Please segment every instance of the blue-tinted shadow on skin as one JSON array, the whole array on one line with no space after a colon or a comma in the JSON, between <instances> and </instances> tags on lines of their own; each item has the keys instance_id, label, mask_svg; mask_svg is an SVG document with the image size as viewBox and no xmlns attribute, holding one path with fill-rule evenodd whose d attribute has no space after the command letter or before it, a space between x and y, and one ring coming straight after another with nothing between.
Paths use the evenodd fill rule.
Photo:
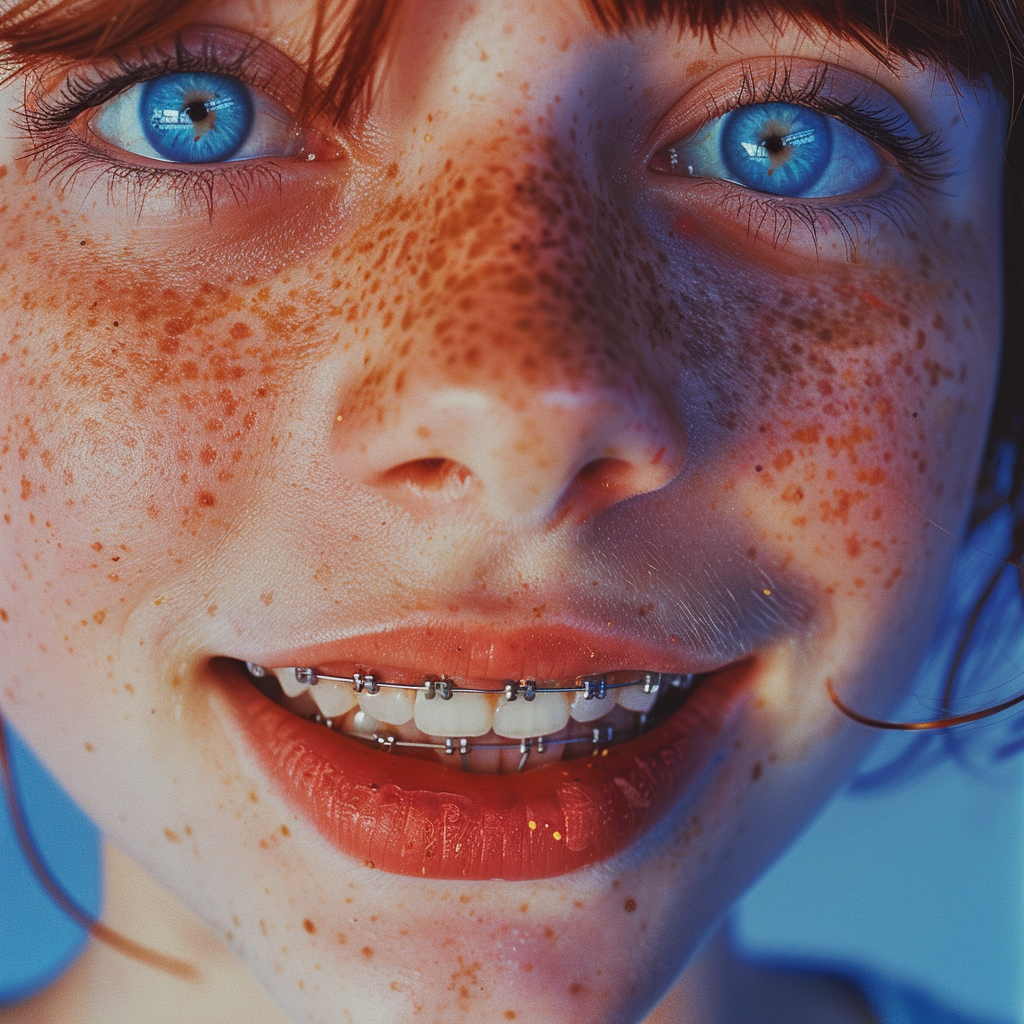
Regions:
<instances>
[{"instance_id":1,"label":"blue-tinted shadow on skin","mask_svg":"<svg viewBox=\"0 0 1024 1024\"><path fill-rule=\"evenodd\" d=\"M56 979L84 949L88 935L57 908L39 883L22 854L6 803L0 790L0 1006L26 998ZM40 855L62 887L83 910L98 918L102 901L100 834L9 726L5 731L23 809Z\"/></svg>"}]
</instances>

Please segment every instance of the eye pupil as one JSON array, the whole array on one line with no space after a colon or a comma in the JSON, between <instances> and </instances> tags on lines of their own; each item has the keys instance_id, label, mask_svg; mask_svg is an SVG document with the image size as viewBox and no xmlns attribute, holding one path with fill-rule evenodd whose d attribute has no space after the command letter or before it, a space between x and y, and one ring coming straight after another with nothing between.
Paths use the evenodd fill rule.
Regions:
<instances>
[{"instance_id":1,"label":"eye pupil","mask_svg":"<svg viewBox=\"0 0 1024 1024\"><path fill-rule=\"evenodd\" d=\"M184 111L193 123L198 123L206 119L209 113L205 101L193 101L184 108Z\"/></svg>"},{"instance_id":2,"label":"eye pupil","mask_svg":"<svg viewBox=\"0 0 1024 1024\"><path fill-rule=\"evenodd\" d=\"M762 144L768 153L772 155L778 155L785 149L785 139L779 135L771 135L764 139Z\"/></svg>"}]
</instances>

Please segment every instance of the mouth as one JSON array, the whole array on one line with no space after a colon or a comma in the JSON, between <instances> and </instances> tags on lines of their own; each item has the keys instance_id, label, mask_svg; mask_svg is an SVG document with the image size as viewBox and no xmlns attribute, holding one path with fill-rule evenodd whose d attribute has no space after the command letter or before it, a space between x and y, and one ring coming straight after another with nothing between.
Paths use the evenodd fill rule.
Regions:
<instances>
[{"instance_id":1,"label":"mouth","mask_svg":"<svg viewBox=\"0 0 1024 1024\"><path fill-rule=\"evenodd\" d=\"M561 875L605 860L638 842L687 796L716 754L756 671L757 658L749 657L701 672L612 669L575 676L503 678L425 673L387 665L323 660L313 665L272 666L225 658L213 661L244 746L301 818L311 822L331 845L369 867L397 874L436 879L537 879Z\"/></svg>"},{"instance_id":2,"label":"mouth","mask_svg":"<svg viewBox=\"0 0 1024 1024\"><path fill-rule=\"evenodd\" d=\"M372 674L328 675L310 667L269 669L248 661L244 669L255 686L278 705L303 718L397 756L420 757L471 772L495 774L533 770L558 760L607 755L608 750L648 732L677 710L705 676L633 671L620 671L566 680L506 680L500 690L485 680L457 680L429 675L420 683L385 681Z\"/></svg>"}]
</instances>

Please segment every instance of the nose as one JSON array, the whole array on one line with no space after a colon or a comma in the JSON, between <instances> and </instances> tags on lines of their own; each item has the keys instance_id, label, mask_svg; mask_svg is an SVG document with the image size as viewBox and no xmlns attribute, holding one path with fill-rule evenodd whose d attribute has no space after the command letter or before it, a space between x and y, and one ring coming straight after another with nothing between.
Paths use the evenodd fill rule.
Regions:
<instances>
[{"instance_id":1,"label":"nose","mask_svg":"<svg viewBox=\"0 0 1024 1024\"><path fill-rule=\"evenodd\" d=\"M681 470L686 454L685 428L673 397L672 375L656 365L637 310L636 282L619 262L629 257L601 236L592 202L581 192L580 175L547 163L528 163L513 173L511 160L492 159L462 170L450 160L426 197L398 201L375 226L377 242L366 254L366 266L376 259L374 273L362 273L362 286L374 295L363 366L340 388L333 440L341 473L407 507L436 513L438 504L485 510L506 524L545 523L567 516L581 522L626 499L662 488Z\"/></svg>"}]
</instances>

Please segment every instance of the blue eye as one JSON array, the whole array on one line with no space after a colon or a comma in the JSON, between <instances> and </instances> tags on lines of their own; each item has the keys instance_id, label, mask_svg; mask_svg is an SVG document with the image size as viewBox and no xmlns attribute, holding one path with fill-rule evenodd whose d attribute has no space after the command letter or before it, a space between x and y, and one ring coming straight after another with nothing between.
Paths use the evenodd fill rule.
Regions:
<instances>
[{"instance_id":1,"label":"blue eye","mask_svg":"<svg viewBox=\"0 0 1024 1024\"><path fill-rule=\"evenodd\" d=\"M773 102L740 107L710 122L689 138L665 150L671 172L695 177L724 179L762 193L780 196L808 198L838 196L858 191L873 183L885 166L874 146L858 132L834 118L797 104Z\"/></svg>"},{"instance_id":2,"label":"blue eye","mask_svg":"<svg viewBox=\"0 0 1024 1024\"><path fill-rule=\"evenodd\" d=\"M162 162L181 164L207 164L274 156L295 156L303 151L303 134L284 107L230 75L187 71L163 75L148 82L135 84L101 106L90 122L91 129L105 141L129 153Z\"/></svg>"},{"instance_id":3,"label":"blue eye","mask_svg":"<svg viewBox=\"0 0 1024 1024\"><path fill-rule=\"evenodd\" d=\"M247 89L237 80L223 75L187 73L165 76L146 83L142 88L139 103L139 113L147 141L165 160L182 163L203 163L229 160L240 148L252 130L254 118L253 105Z\"/></svg>"}]
</instances>

